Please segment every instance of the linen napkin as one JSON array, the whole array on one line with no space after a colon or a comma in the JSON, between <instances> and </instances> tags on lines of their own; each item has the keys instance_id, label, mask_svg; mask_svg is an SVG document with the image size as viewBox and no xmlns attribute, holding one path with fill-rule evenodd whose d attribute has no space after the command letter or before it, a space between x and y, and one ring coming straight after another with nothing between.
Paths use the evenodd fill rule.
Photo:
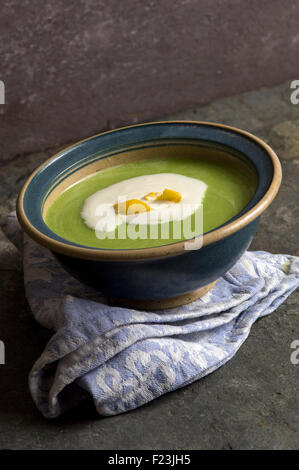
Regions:
<instances>
[{"instance_id":1,"label":"linen napkin","mask_svg":"<svg viewBox=\"0 0 299 470\"><path fill-rule=\"evenodd\" d=\"M38 408L46 418L53 418L74 407L83 400L91 397L99 415L114 415L134 409L166 393L191 383L212 372L232 358L249 334L252 325L257 319L274 311L291 293L299 284L299 258L288 255L275 255L265 252L246 252L235 266L220 279L213 289L203 297L185 306L155 312L141 311L107 305L102 295L77 281L65 272L50 251L40 246L24 234L18 223L14 212L8 216L2 227L6 235L22 251L24 263L24 279L27 298L34 316L39 323L55 332L41 356L34 365L29 376L29 385L32 397Z\"/></svg>"}]
</instances>

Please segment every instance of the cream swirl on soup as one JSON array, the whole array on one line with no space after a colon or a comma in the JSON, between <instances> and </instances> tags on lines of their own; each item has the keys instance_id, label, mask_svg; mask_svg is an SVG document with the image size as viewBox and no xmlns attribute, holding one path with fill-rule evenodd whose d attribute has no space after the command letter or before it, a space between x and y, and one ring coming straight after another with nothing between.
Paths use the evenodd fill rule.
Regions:
<instances>
[{"instance_id":1,"label":"cream swirl on soup","mask_svg":"<svg viewBox=\"0 0 299 470\"><path fill-rule=\"evenodd\" d=\"M84 201L81 215L87 226L98 231L107 232L115 231L116 227L124 223L141 225L162 223L183 220L196 211L202 203L207 187L204 181L174 173L160 173L131 178L111 185L94 193Z\"/></svg>"}]
</instances>

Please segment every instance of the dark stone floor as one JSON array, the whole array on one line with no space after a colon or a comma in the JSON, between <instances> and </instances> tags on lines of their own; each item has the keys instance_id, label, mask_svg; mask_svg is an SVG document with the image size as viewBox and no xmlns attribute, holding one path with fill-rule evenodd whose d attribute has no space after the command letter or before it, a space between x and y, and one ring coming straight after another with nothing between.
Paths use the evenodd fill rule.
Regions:
<instances>
[{"instance_id":1,"label":"dark stone floor","mask_svg":"<svg viewBox=\"0 0 299 470\"><path fill-rule=\"evenodd\" d=\"M0 234L0 338L6 346L6 365L0 365L0 448L7 449L297 449L299 444L299 366L290 363L290 343L299 337L299 322L298 292L293 293L281 307L269 317L260 320L253 327L250 336L233 359L213 374L185 388L167 395L135 411L111 418L101 419L95 414L92 403L85 403L71 413L53 421L46 421L35 408L28 391L27 379L30 368L41 352L51 333L40 327L33 319L24 295L21 260L17 250ZM261 90L218 101L204 107L174 116L178 118L208 120L232 124L255 133L272 145L280 157L283 165L283 184L278 196L263 217L260 228L251 248L299 255L298 237L299 155L299 107L291 104L288 83L279 87ZM53 149L46 152L21 156L0 169L0 218L14 208L17 194L25 179L40 162L53 153Z\"/></svg>"}]
</instances>

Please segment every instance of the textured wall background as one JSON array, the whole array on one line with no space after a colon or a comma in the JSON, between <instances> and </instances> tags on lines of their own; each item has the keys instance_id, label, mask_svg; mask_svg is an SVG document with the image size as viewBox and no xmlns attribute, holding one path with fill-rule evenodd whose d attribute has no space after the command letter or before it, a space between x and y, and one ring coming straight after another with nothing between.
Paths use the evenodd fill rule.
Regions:
<instances>
[{"instance_id":1,"label":"textured wall background","mask_svg":"<svg viewBox=\"0 0 299 470\"><path fill-rule=\"evenodd\" d=\"M249 89L277 84L289 78L298 78L299 20L299 2L295 0L284 2L277 0L134 0L50 0L43 2L39 0L2 0L0 15L0 78L6 85L6 104L0 106L0 160L9 159L20 153L37 150L87 136L100 130L150 119L208 102L216 97L225 96Z\"/></svg>"}]
</instances>

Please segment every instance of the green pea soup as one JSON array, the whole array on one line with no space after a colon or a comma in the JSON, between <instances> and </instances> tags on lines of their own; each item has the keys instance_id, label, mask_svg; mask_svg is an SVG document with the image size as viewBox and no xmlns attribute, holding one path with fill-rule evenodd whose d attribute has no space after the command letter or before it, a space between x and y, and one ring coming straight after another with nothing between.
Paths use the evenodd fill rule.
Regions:
<instances>
[{"instance_id":1,"label":"green pea soup","mask_svg":"<svg viewBox=\"0 0 299 470\"><path fill-rule=\"evenodd\" d=\"M161 157L152 159L129 162L101 170L83 179L62 192L49 207L44 217L45 222L51 230L63 238L81 245L106 249L137 249L165 245L185 239L182 229L181 238L177 238L177 232L173 224L181 224L181 222L170 222L169 233L166 238L162 227L158 227L158 236L153 239L150 235L145 238L132 238L128 236L120 239L117 235L117 231L113 234L97 236L94 230L86 225L81 216L81 211L85 200L94 193L115 183L138 176L162 173L174 173L199 179L208 186L202 204L202 211L203 233L208 232L222 225L237 215L251 200L256 190L257 184L257 175L254 169L246 162L239 158L207 158L203 156L199 158L183 157L170 157L164 158L161 150ZM190 226L194 228L196 213L190 217Z\"/></svg>"}]
</instances>

